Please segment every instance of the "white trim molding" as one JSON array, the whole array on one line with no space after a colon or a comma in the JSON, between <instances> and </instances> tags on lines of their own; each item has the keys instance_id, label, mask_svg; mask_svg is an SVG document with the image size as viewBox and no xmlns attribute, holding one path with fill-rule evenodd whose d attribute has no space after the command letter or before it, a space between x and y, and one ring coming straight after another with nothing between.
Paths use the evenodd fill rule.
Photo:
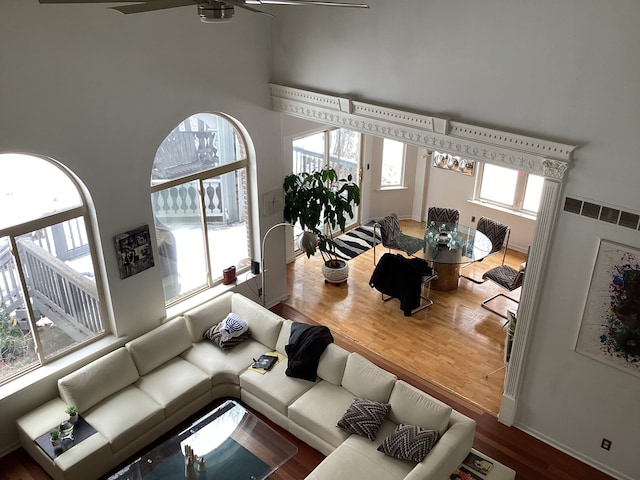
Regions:
<instances>
[{"instance_id":1,"label":"white trim molding","mask_svg":"<svg viewBox=\"0 0 640 480\"><path fill-rule=\"evenodd\" d=\"M576 146L520 135L513 133L455 121L427 114L414 113L388 107L358 101L348 98L274 84L270 84L273 110L325 124L340 127L344 127L374 135L397 140L430 150L434 150L507 167L557 180L562 180Z\"/></svg>"},{"instance_id":2,"label":"white trim molding","mask_svg":"<svg viewBox=\"0 0 640 480\"><path fill-rule=\"evenodd\" d=\"M525 356L540 294L540 288L551 238L560 207L560 194L563 182L576 146L463 123L427 114L420 114L358 101L348 98L274 84L270 84L273 110L331 126L344 127L373 135L397 140L430 150L434 150L543 176L545 180L533 238L527 262L527 271L522 289L518 311L517 327L505 381L499 419L504 424L513 425L516 419L519 393L523 378Z\"/></svg>"}]
</instances>

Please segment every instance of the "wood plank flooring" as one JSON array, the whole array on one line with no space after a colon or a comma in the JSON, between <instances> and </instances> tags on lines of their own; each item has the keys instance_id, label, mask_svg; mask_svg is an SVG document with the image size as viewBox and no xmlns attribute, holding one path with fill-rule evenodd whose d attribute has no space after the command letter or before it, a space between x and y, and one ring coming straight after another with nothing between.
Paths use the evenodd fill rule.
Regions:
<instances>
[{"instance_id":1,"label":"wood plank flooring","mask_svg":"<svg viewBox=\"0 0 640 480\"><path fill-rule=\"evenodd\" d=\"M321 269L322 260L318 257L300 257L288 266L288 281L289 297L285 303L350 340L375 352L385 352L386 357L395 364L452 392L460 395L497 416L499 409L505 373L503 367L503 351L505 336L504 319L480 306L482 301L496 293L507 291L490 281L480 285L460 278L459 288L450 292L429 291L428 296L434 301L434 305L409 317L404 316L398 300L382 301L380 293L369 286L369 280L374 269L374 250L370 249L349 262L350 270L348 282L340 285L324 284ZM483 272L502 262L501 253L462 269L463 274L479 279ZM401 229L408 234L422 237L425 223L401 221ZM509 250L505 263L517 268L524 260L524 254ZM517 304L508 301L496 300L491 306L499 308L517 308ZM377 246L376 253L378 258L388 250ZM519 289L511 295L519 299Z\"/></svg>"}]
</instances>

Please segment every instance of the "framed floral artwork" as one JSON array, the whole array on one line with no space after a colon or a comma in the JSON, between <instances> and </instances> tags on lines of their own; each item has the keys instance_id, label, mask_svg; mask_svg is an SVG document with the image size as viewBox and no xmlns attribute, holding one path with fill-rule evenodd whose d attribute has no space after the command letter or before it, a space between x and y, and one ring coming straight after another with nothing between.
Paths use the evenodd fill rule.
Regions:
<instances>
[{"instance_id":1,"label":"framed floral artwork","mask_svg":"<svg viewBox=\"0 0 640 480\"><path fill-rule=\"evenodd\" d=\"M579 353L637 376L640 376L640 249L601 239L599 246L575 350Z\"/></svg>"}]
</instances>

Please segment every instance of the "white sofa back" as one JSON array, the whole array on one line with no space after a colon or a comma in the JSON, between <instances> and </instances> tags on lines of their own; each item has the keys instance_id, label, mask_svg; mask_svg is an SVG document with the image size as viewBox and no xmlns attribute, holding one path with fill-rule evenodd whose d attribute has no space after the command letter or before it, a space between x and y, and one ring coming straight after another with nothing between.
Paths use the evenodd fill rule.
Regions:
<instances>
[{"instance_id":1,"label":"white sofa back","mask_svg":"<svg viewBox=\"0 0 640 480\"><path fill-rule=\"evenodd\" d=\"M178 317L129 342L125 346L133 359L140 375L145 375L165 363L180 355L182 353L192 347L192 342L184 317Z\"/></svg>"},{"instance_id":2,"label":"white sofa back","mask_svg":"<svg viewBox=\"0 0 640 480\"><path fill-rule=\"evenodd\" d=\"M121 347L58 380L58 387L61 398L69 405L75 405L80 413L83 413L107 397L136 382L139 377L138 371L131 357L125 348Z\"/></svg>"},{"instance_id":3,"label":"white sofa back","mask_svg":"<svg viewBox=\"0 0 640 480\"><path fill-rule=\"evenodd\" d=\"M237 315L248 324L251 335L254 339L271 349L275 349L283 322L281 317L240 294L228 292L210 301L183 314L193 343L202 341L204 332L210 327L223 320L231 312Z\"/></svg>"},{"instance_id":4,"label":"white sofa back","mask_svg":"<svg viewBox=\"0 0 640 480\"><path fill-rule=\"evenodd\" d=\"M357 397L384 403L388 402L391 393L397 380L396 376L374 364L357 353L351 353L347 360L341 385Z\"/></svg>"}]
</instances>

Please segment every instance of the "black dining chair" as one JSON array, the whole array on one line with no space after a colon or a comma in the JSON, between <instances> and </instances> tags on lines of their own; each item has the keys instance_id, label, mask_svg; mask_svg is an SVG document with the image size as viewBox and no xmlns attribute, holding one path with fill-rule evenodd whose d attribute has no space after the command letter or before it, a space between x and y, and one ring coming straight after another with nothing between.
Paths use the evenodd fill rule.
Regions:
<instances>
[{"instance_id":1,"label":"black dining chair","mask_svg":"<svg viewBox=\"0 0 640 480\"><path fill-rule=\"evenodd\" d=\"M489 270L483 274L483 279L490 280L511 292L522 286L527 262L523 262L518 270L506 264L500 265ZM501 292L492 296L481 302L482 307L506 319L508 318L506 314L501 311L497 310L489 305L490 302L499 297L503 297L519 305L519 300Z\"/></svg>"},{"instance_id":2,"label":"black dining chair","mask_svg":"<svg viewBox=\"0 0 640 480\"><path fill-rule=\"evenodd\" d=\"M476 230L482 233L488 237L492 244L492 248L488 255L477 261L480 262L492 255L500 253L503 250L501 265L504 265L510 236L510 227L495 220L485 217L481 217L478 221L476 228ZM464 278L478 284L482 284L487 280L483 277L482 279L477 279L466 275L460 274L460 277ZM462 269L476 262L470 262L461 266Z\"/></svg>"},{"instance_id":3,"label":"black dining chair","mask_svg":"<svg viewBox=\"0 0 640 480\"><path fill-rule=\"evenodd\" d=\"M376 241L378 237L377 233L379 230L382 245L389 249L389 253L392 249L403 251L409 255L413 255L424 247L424 240L419 238L404 234L401 230L398 218L396 213L391 213L379 221L374 224L374 265L377 265L376 256Z\"/></svg>"},{"instance_id":4,"label":"black dining chair","mask_svg":"<svg viewBox=\"0 0 640 480\"><path fill-rule=\"evenodd\" d=\"M460 215L459 210L450 208L440 207L429 207L427 217L427 225L431 224L431 222L439 223L443 223L458 224Z\"/></svg>"}]
</instances>

